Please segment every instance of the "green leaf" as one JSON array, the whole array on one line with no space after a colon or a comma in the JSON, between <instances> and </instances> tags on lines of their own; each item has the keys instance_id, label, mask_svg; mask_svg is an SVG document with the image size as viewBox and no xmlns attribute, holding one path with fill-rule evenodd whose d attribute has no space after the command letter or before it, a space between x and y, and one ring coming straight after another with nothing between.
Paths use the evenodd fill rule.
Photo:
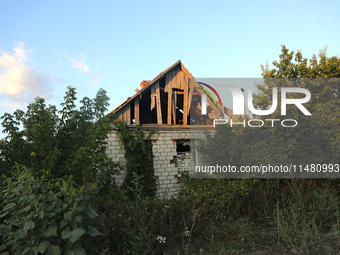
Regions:
<instances>
[{"instance_id":1,"label":"green leaf","mask_svg":"<svg viewBox=\"0 0 340 255\"><path fill-rule=\"evenodd\" d=\"M51 218L55 216L57 214L54 212L48 212L50 213L45 213L45 216Z\"/></svg>"},{"instance_id":2,"label":"green leaf","mask_svg":"<svg viewBox=\"0 0 340 255\"><path fill-rule=\"evenodd\" d=\"M61 224L61 228L62 228L68 224L68 221L65 219L63 219L60 224Z\"/></svg>"},{"instance_id":3,"label":"green leaf","mask_svg":"<svg viewBox=\"0 0 340 255\"><path fill-rule=\"evenodd\" d=\"M33 255L37 255L38 253L38 249L35 247L26 247L24 251L23 250L22 254Z\"/></svg>"},{"instance_id":4,"label":"green leaf","mask_svg":"<svg viewBox=\"0 0 340 255\"><path fill-rule=\"evenodd\" d=\"M63 210L60 208L58 208L54 210L56 214L58 214Z\"/></svg>"},{"instance_id":5,"label":"green leaf","mask_svg":"<svg viewBox=\"0 0 340 255\"><path fill-rule=\"evenodd\" d=\"M5 235L11 233L12 226L10 225L6 225L2 224L1 226L0 224L0 233L1 235Z\"/></svg>"},{"instance_id":6,"label":"green leaf","mask_svg":"<svg viewBox=\"0 0 340 255\"><path fill-rule=\"evenodd\" d=\"M4 244L3 243L0 247L0 251L2 251L6 249L6 245Z\"/></svg>"},{"instance_id":7,"label":"green leaf","mask_svg":"<svg viewBox=\"0 0 340 255\"><path fill-rule=\"evenodd\" d=\"M52 225L47 228L45 230L43 234L43 235L47 237L52 236L57 236L57 227L58 226Z\"/></svg>"},{"instance_id":8,"label":"green leaf","mask_svg":"<svg viewBox=\"0 0 340 255\"><path fill-rule=\"evenodd\" d=\"M71 231L69 230L64 230L61 234L63 239L65 239L67 238L72 244L76 242L84 233L84 230L80 228L77 228Z\"/></svg>"},{"instance_id":9,"label":"green leaf","mask_svg":"<svg viewBox=\"0 0 340 255\"><path fill-rule=\"evenodd\" d=\"M15 250L17 251L13 254L16 255L22 255L23 253L23 249L18 249L20 250Z\"/></svg>"},{"instance_id":10,"label":"green leaf","mask_svg":"<svg viewBox=\"0 0 340 255\"><path fill-rule=\"evenodd\" d=\"M43 219L44 215L44 211L42 210L41 209L38 213L39 218Z\"/></svg>"},{"instance_id":11,"label":"green leaf","mask_svg":"<svg viewBox=\"0 0 340 255\"><path fill-rule=\"evenodd\" d=\"M30 229L33 229L35 227L35 223L32 221L25 221L24 226L24 231L26 231Z\"/></svg>"},{"instance_id":12,"label":"green leaf","mask_svg":"<svg viewBox=\"0 0 340 255\"><path fill-rule=\"evenodd\" d=\"M95 227L89 226L88 227L88 234L94 237L94 236L103 235L103 234L98 231Z\"/></svg>"},{"instance_id":13,"label":"green leaf","mask_svg":"<svg viewBox=\"0 0 340 255\"><path fill-rule=\"evenodd\" d=\"M58 246L50 245L45 252L45 254L43 255L60 255L61 253L60 247Z\"/></svg>"},{"instance_id":14,"label":"green leaf","mask_svg":"<svg viewBox=\"0 0 340 255\"><path fill-rule=\"evenodd\" d=\"M69 234L71 231L68 229L64 230L61 232L61 237L64 239L68 238Z\"/></svg>"},{"instance_id":15,"label":"green leaf","mask_svg":"<svg viewBox=\"0 0 340 255\"><path fill-rule=\"evenodd\" d=\"M86 254L85 250L81 247L79 247L70 251L74 253L72 254L79 255L86 255Z\"/></svg>"},{"instance_id":16,"label":"green leaf","mask_svg":"<svg viewBox=\"0 0 340 255\"><path fill-rule=\"evenodd\" d=\"M26 247L23 252L23 254L24 254L31 250L31 247Z\"/></svg>"},{"instance_id":17,"label":"green leaf","mask_svg":"<svg viewBox=\"0 0 340 255\"><path fill-rule=\"evenodd\" d=\"M38 250L40 253L44 253L47 248L50 244L50 242L48 241L43 241L43 242L39 244L38 249Z\"/></svg>"},{"instance_id":18,"label":"green leaf","mask_svg":"<svg viewBox=\"0 0 340 255\"><path fill-rule=\"evenodd\" d=\"M47 206L44 208L45 212L51 212L55 206L55 202L51 203L53 204Z\"/></svg>"},{"instance_id":19,"label":"green leaf","mask_svg":"<svg viewBox=\"0 0 340 255\"><path fill-rule=\"evenodd\" d=\"M86 212L89 217L93 219L95 219L93 218L100 216L90 207L88 208L87 208Z\"/></svg>"},{"instance_id":20,"label":"green leaf","mask_svg":"<svg viewBox=\"0 0 340 255\"><path fill-rule=\"evenodd\" d=\"M75 221L81 223L82 219L82 216L78 215L75 217Z\"/></svg>"},{"instance_id":21,"label":"green leaf","mask_svg":"<svg viewBox=\"0 0 340 255\"><path fill-rule=\"evenodd\" d=\"M32 255L37 255L38 253L38 248L36 247L32 247L30 251L27 253L25 254Z\"/></svg>"},{"instance_id":22,"label":"green leaf","mask_svg":"<svg viewBox=\"0 0 340 255\"><path fill-rule=\"evenodd\" d=\"M66 203L64 203L63 206L63 210L65 210L69 205Z\"/></svg>"},{"instance_id":23,"label":"green leaf","mask_svg":"<svg viewBox=\"0 0 340 255\"><path fill-rule=\"evenodd\" d=\"M1 218L7 215L10 211L8 211L0 215L0 219Z\"/></svg>"},{"instance_id":24,"label":"green leaf","mask_svg":"<svg viewBox=\"0 0 340 255\"><path fill-rule=\"evenodd\" d=\"M27 235L27 231L26 231L23 229L19 229L16 234L15 236L15 240L19 240L25 238Z\"/></svg>"},{"instance_id":25,"label":"green leaf","mask_svg":"<svg viewBox=\"0 0 340 255\"><path fill-rule=\"evenodd\" d=\"M73 214L70 210L68 213L67 211L64 215L64 219L69 220L67 221L72 222Z\"/></svg>"},{"instance_id":26,"label":"green leaf","mask_svg":"<svg viewBox=\"0 0 340 255\"><path fill-rule=\"evenodd\" d=\"M23 211L27 211L26 212L30 210L31 208L31 206L26 206L23 210Z\"/></svg>"},{"instance_id":27,"label":"green leaf","mask_svg":"<svg viewBox=\"0 0 340 255\"><path fill-rule=\"evenodd\" d=\"M6 211L14 207L15 207L16 204L14 203L10 203L8 204L1 210Z\"/></svg>"}]
</instances>

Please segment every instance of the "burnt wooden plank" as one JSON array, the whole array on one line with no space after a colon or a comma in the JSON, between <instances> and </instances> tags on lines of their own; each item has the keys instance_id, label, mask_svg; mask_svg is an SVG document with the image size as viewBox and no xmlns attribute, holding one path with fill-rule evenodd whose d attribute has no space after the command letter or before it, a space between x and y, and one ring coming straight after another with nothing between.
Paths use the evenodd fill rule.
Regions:
<instances>
[{"instance_id":1,"label":"burnt wooden plank","mask_svg":"<svg viewBox=\"0 0 340 255\"><path fill-rule=\"evenodd\" d=\"M118 116L118 120L119 120L123 121L122 116L122 114L119 114Z\"/></svg>"},{"instance_id":2,"label":"burnt wooden plank","mask_svg":"<svg viewBox=\"0 0 340 255\"><path fill-rule=\"evenodd\" d=\"M187 75L189 89L189 93L188 112L190 111L191 102L192 102L193 95L195 88L195 82L198 85L194 80L193 78L189 78Z\"/></svg>"},{"instance_id":3,"label":"burnt wooden plank","mask_svg":"<svg viewBox=\"0 0 340 255\"><path fill-rule=\"evenodd\" d=\"M162 114L161 107L160 90L159 81L157 81L156 85L155 83L156 95L156 102L157 118L157 124L162 124Z\"/></svg>"},{"instance_id":4,"label":"burnt wooden plank","mask_svg":"<svg viewBox=\"0 0 340 255\"><path fill-rule=\"evenodd\" d=\"M122 117L122 121L126 123L125 112L123 107L121 115Z\"/></svg>"},{"instance_id":5,"label":"burnt wooden plank","mask_svg":"<svg viewBox=\"0 0 340 255\"><path fill-rule=\"evenodd\" d=\"M174 78L173 79L173 88L181 89L179 88L181 88L180 79L180 69L181 68L178 67L174 68L173 73Z\"/></svg>"},{"instance_id":6,"label":"burnt wooden plank","mask_svg":"<svg viewBox=\"0 0 340 255\"><path fill-rule=\"evenodd\" d=\"M131 106L129 103L126 107L126 122L129 126L131 123Z\"/></svg>"},{"instance_id":7,"label":"burnt wooden plank","mask_svg":"<svg viewBox=\"0 0 340 255\"><path fill-rule=\"evenodd\" d=\"M139 97L136 97L134 101L134 114L135 124L139 124Z\"/></svg>"},{"instance_id":8,"label":"burnt wooden plank","mask_svg":"<svg viewBox=\"0 0 340 255\"><path fill-rule=\"evenodd\" d=\"M169 84L170 86L169 82L170 83L172 79L172 73L170 72L166 74L165 81L165 90L163 90L167 93L170 93L171 90Z\"/></svg>"},{"instance_id":9,"label":"burnt wooden plank","mask_svg":"<svg viewBox=\"0 0 340 255\"><path fill-rule=\"evenodd\" d=\"M169 81L168 86L168 113L167 124L171 125L172 123L172 117L171 119L172 111L172 81Z\"/></svg>"},{"instance_id":10,"label":"burnt wooden plank","mask_svg":"<svg viewBox=\"0 0 340 255\"><path fill-rule=\"evenodd\" d=\"M189 96L189 90L188 77L182 71L181 78L181 85L184 90L183 103L183 125L187 125L187 120L189 108L188 106Z\"/></svg>"},{"instance_id":11,"label":"burnt wooden plank","mask_svg":"<svg viewBox=\"0 0 340 255\"><path fill-rule=\"evenodd\" d=\"M173 76L173 72L169 72L166 76L165 91L166 92L168 93L168 103L167 120L167 124L170 125L172 124L172 91L172 87L173 81L172 83Z\"/></svg>"},{"instance_id":12,"label":"burnt wooden plank","mask_svg":"<svg viewBox=\"0 0 340 255\"><path fill-rule=\"evenodd\" d=\"M176 114L177 98L177 93L175 90L172 95L173 95L173 105L172 109L173 121L176 126Z\"/></svg>"},{"instance_id":13,"label":"burnt wooden plank","mask_svg":"<svg viewBox=\"0 0 340 255\"><path fill-rule=\"evenodd\" d=\"M127 123L127 117L126 106L124 106L122 110L122 116L123 122Z\"/></svg>"},{"instance_id":14,"label":"burnt wooden plank","mask_svg":"<svg viewBox=\"0 0 340 255\"><path fill-rule=\"evenodd\" d=\"M151 97L150 95L151 99L151 106L150 110L152 111L155 107L155 96L156 94L155 89L155 85L154 83L151 87Z\"/></svg>"}]
</instances>

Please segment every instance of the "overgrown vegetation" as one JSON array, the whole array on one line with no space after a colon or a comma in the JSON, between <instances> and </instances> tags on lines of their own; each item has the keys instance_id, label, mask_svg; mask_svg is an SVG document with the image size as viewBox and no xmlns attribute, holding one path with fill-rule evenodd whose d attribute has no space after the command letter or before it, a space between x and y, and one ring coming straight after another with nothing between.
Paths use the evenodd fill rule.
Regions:
<instances>
[{"instance_id":1,"label":"overgrown vegetation","mask_svg":"<svg viewBox=\"0 0 340 255\"><path fill-rule=\"evenodd\" d=\"M87 182L91 182L98 179L98 175L109 176L114 174L118 174L120 169L118 164L114 162L105 154L107 134L112 130L110 124L113 120L113 116L104 114L107 109L109 99L105 90L100 89L95 98L90 100L87 96L80 101L82 105L80 109L76 109L76 89L69 86L64 98L64 102L61 105L62 109L57 111L56 107L51 105L46 106L43 98L36 97L35 102L27 106L27 111L17 110L12 114L6 113L1 117L2 120L3 132L8 135L0 141L0 167L1 173L10 177L16 162L32 170L35 176L43 176L49 180L55 181L59 178L66 177L81 185ZM112 185L110 184L102 183L104 185Z\"/></svg>"},{"instance_id":2,"label":"overgrown vegetation","mask_svg":"<svg viewBox=\"0 0 340 255\"><path fill-rule=\"evenodd\" d=\"M129 130L125 122L117 121L115 123L118 129L117 134L125 151L126 167L126 174L122 188L127 190L130 197L132 198L135 196L131 190L136 188L134 180L134 175L139 176L138 183L142 189L141 195L144 197L154 197L156 188L155 184L153 164L153 158L151 141L149 140L154 131L150 130L147 135L138 124L133 131Z\"/></svg>"},{"instance_id":3,"label":"overgrown vegetation","mask_svg":"<svg viewBox=\"0 0 340 255\"><path fill-rule=\"evenodd\" d=\"M4 198L0 217L3 218L3 222L0 226L1 242L0 251L5 251L4 255L11 251L15 254L44 254L48 255L59 254L85 254L85 249L87 254L97 254L97 247L91 237L102 235L95 227L94 219L99 215L87 204L88 198L82 194L83 188L75 188L64 180L57 191L43 179L35 178L31 170L17 165L17 169L13 172L14 177L5 179Z\"/></svg>"},{"instance_id":4,"label":"overgrown vegetation","mask_svg":"<svg viewBox=\"0 0 340 255\"><path fill-rule=\"evenodd\" d=\"M332 254L329 250L336 252L340 245L338 234L340 216L337 209L339 207L338 186L311 179L297 180L289 184L276 179L233 180L229 179L204 180L200 179L191 179L185 175L180 179L186 186L182 191L178 198L169 200L155 199L145 199L138 195L133 200L122 197L116 199L105 205L106 209L101 218L100 231L107 235L109 241L105 245L108 254L172 254L246 254L284 254L290 251L304 252L318 254ZM142 190L137 183L135 192Z\"/></svg>"}]
</instances>

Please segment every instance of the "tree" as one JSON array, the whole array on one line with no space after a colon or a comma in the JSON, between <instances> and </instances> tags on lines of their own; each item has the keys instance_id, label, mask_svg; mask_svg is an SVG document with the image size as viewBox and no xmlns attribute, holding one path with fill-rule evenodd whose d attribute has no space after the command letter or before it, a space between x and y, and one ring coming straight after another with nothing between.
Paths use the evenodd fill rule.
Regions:
<instances>
[{"instance_id":1,"label":"tree","mask_svg":"<svg viewBox=\"0 0 340 255\"><path fill-rule=\"evenodd\" d=\"M94 99L84 98L79 102L83 105L78 110L75 104L76 98L76 89L69 86L67 91L61 104L62 109L57 111L56 106L46 106L43 98L37 97L34 102L27 107L27 111L17 110L12 114L6 113L1 117L2 120L3 132L8 135L0 141L0 171L9 177L16 162L33 170L34 174L38 176L44 176L50 180L66 177L72 179L79 184L92 181L99 175L110 176L119 172L119 165L105 155L107 134L112 130L110 124L113 120L113 115L103 115L107 108L109 99L105 90L100 89Z\"/></svg>"}]
</instances>

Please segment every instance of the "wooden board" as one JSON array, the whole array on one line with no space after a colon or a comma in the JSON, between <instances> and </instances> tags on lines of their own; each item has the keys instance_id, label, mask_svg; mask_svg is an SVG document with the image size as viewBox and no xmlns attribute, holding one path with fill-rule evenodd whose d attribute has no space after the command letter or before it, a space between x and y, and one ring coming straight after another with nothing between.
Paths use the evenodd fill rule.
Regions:
<instances>
[{"instance_id":1,"label":"wooden board","mask_svg":"<svg viewBox=\"0 0 340 255\"><path fill-rule=\"evenodd\" d=\"M134 100L134 114L135 124L139 124L139 97L136 97Z\"/></svg>"},{"instance_id":2,"label":"wooden board","mask_svg":"<svg viewBox=\"0 0 340 255\"><path fill-rule=\"evenodd\" d=\"M171 80L168 84L168 92L169 90L168 95L168 113L167 124L171 125L172 123L172 117L171 119L172 111L172 83Z\"/></svg>"},{"instance_id":3,"label":"wooden board","mask_svg":"<svg viewBox=\"0 0 340 255\"><path fill-rule=\"evenodd\" d=\"M156 93L155 88L155 84L154 84L152 85L151 86L151 97L150 95L151 99L151 105L150 109L151 111L155 108L155 104L156 98L155 99Z\"/></svg>"},{"instance_id":4,"label":"wooden board","mask_svg":"<svg viewBox=\"0 0 340 255\"><path fill-rule=\"evenodd\" d=\"M165 83L165 92L169 93L168 94L168 102L167 119L167 124L170 125L172 124L172 91L172 87L173 81L172 83L173 77L173 72L169 72L166 76Z\"/></svg>"},{"instance_id":5,"label":"wooden board","mask_svg":"<svg viewBox=\"0 0 340 255\"><path fill-rule=\"evenodd\" d=\"M173 102L172 113L173 117L173 121L176 126L176 112L177 100L177 96L176 92L173 92L172 94Z\"/></svg>"},{"instance_id":6,"label":"wooden board","mask_svg":"<svg viewBox=\"0 0 340 255\"><path fill-rule=\"evenodd\" d=\"M123 112L124 112L123 115L123 120L126 124L130 125L131 123L131 117L130 113L131 113L130 109L130 105L129 104L125 106L124 105Z\"/></svg>"},{"instance_id":7,"label":"wooden board","mask_svg":"<svg viewBox=\"0 0 340 255\"><path fill-rule=\"evenodd\" d=\"M183 125L187 125L187 118L189 114L188 112L189 110L188 106L189 96L189 89L188 76L185 75L184 72L181 72L181 86L184 90L183 105Z\"/></svg>"},{"instance_id":8,"label":"wooden board","mask_svg":"<svg viewBox=\"0 0 340 255\"><path fill-rule=\"evenodd\" d=\"M160 90L159 81L157 81L156 85L155 83L156 95L156 102L157 118L157 124L162 124L162 114L161 107Z\"/></svg>"}]
</instances>

